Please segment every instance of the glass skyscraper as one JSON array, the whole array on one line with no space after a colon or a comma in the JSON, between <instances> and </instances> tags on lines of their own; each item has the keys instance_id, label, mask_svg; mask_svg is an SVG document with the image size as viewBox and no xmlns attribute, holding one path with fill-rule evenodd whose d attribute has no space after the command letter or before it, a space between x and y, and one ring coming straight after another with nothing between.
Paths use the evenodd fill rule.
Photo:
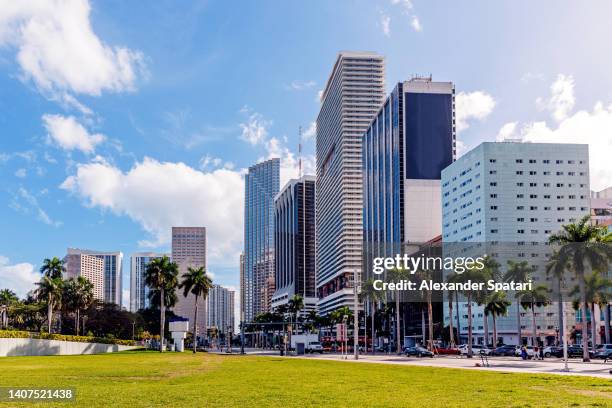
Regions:
<instances>
[{"instance_id":1,"label":"glass skyscraper","mask_svg":"<svg viewBox=\"0 0 612 408\"><path fill-rule=\"evenodd\" d=\"M245 177L244 237L244 287L242 287L244 303L244 318L247 322L252 321L257 314L269 311L271 299L274 289L274 199L280 188L280 159L275 158L257 164L250 167Z\"/></svg>"},{"instance_id":2,"label":"glass skyscraper","mask_svg":"<svg viewBox=\"0 0 612 408\"><path fill-rule=\"evenodd\" d=\"M321 98L321 107L317 120L316 153L317 174L316 189L316 279L319 313L324 315L340 307L346 306L353 307L353 292L351 281L355 273L360 274L362 263L362 148L363 134L384 100L384 57L371 52L341 52L338 56Z\"/></svg>"},{"instance_id":3,"label":"glass skyscraper","mask_svg":"<svg viewBox=\"0 0 612 408\"><path fill-rule=\"evenodd\" d=\"M148 308L150 304L148 296L149 290L145 283L145 274L147 266L152 259L161 258L166 254L161 254L150 252L145 252L141 253L135 253L130 256L130 301L129 310L132 312L136 312L141 309Z\"/></svg>"}]
</instances>

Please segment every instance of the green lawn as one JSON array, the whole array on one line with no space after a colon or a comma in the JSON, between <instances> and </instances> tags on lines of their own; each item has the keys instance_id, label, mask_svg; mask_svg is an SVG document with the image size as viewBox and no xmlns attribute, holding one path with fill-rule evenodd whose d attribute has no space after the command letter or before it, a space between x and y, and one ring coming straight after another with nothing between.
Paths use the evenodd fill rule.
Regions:
<instances>
[{"instance_id":1,"label":"green lawn","mask_svg":"<svg viewBox=\"0 0 612 408\"><path fill-rule=\"evenodd\" d=\"M75 387L77 394L77 404L69 403L64 406L103 407L202 407L206 406L267 407L349 406L353 408L374 406L405 407L511 407L612 406L612 380L548 375L510 374L495 372L374 364L360 364L345 362L266 357L220 356L200 353L195 356L190 353L160 353L143 351L87 356L13 357L0 359L0 386L39 387ZM62 405L45 403L41 406L56 407ZM0 407L17 405L0 403ZM31 402L21 405L31 407Z\"/></svg>"}]
</instances>

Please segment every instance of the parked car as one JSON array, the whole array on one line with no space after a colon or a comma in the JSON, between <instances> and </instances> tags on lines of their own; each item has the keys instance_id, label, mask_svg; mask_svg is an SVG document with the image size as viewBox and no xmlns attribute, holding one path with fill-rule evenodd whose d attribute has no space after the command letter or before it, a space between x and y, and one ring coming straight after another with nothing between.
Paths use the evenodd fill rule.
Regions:
<instances>
[{"instance_id":1,"label":"parked car","mask_svg":"<svg viewBox=\"0 0 612 408\"><path fill-rule=\"evenodd\" d=\"M602 359L612 359L612 344L602 344L596 348L594 354L593 353L593 358Z\"/></svg>"},{"instance_id":2,"label":"parked car","mask_svg":"<svg viewBox=\"0 0 612 408\"><path fill-rule=\"evenodd\" d=\"M444 347L440 347L435 349L436 352L441 355L459 355L460 353L459 349L457 348Z\"/></svg>"},{"instance_id":3,"label":"parked car","mask_svg":"<svg viewBox=\"0 0 612 408\"><path fill-rule=\"evenodd\" d=\"M306 348L306 352L313 353L318 353L322 354L324 350L323 351L323 347L320 342L316 341L318 342L312 341L314 342L309 342Z\"/></svg>"},{"instance_id":4,"label":"parked car","mask_svg":"<svg viewBox=\"0 0 612 408\"><path fill-rule=\"evenodd\" d=\"M498 347L497 347L493 350L492 351L492 355L497 356L515 356L517 346L513 345L503 345Z\"/></svg>"},{"instance_id":5,"label":"parked car","mask_svg":"<svg viewBox=\"0 0 612 408\"><path fill-rule=\"evenodd\" d=\"M433 357L434 353L421 346L416 346L412 347L407 347L404 352L406 356L427 357Z\"/></svg>"},{"instance_id":6,"label":"parked car","mask_svg":"<svg viewBox=\"0 0 612 408\"><path fill-rule=\"evenodd\" d=\"M561 357L563 354L563 349L562 347L554 346L548 346L543 349L544 357L548 358L553 356L557 356L558 353L561 352Z\"/></svg>"},{"instance_id":7,"label":"parked car","mask_svg":"<svg viewBox=\"0 0 612 408\"><path fill-rule=\"evenodd\" d=\"M491 354L492 350L485 346L481 345L472 345L472 351L473 355L477 355L482 354L487 356ZM462 355L467 355L469 350L467 345L462 345L458 347L461 354Z\"/></svg>"},{"instance_id":8,"label":"parked car","mask_svg":"<svg viewBox=\"0 0 612 408\"><path fill-rule=\"evenodd\" d=\"M532 346L525 346L527 354L527 358L531 359L532 358L533 358L535 354L534 347ZM515 352L515 356L520 357L521 357L522 351L522 347L518 347Z\"/></svg>"},{"instance_id":9,"label":"parked car","mask_svg":"<svg viewBox=\"0 0 612 408\"><path fill-rule=\"evenodd\" d=\"M582 357L583 355L583 349L581 346L577 345L569 345L567 349L568 349L568 357ZM556 357L563 357L563 347L560 347L553 355Z\"/></svg>"}]
</instances>

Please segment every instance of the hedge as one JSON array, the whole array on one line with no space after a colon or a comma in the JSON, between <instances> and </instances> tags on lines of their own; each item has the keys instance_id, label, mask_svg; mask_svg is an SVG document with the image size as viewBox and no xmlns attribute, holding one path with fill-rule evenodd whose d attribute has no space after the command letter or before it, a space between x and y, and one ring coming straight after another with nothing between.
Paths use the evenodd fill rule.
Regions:
<instances>
[{"instance_id":1,"label":"hedge","mask_svg":"<svg viewBox=\"0 0 612 408\"><path fill-rule=\"evenodd\" d=\"M93 343L112 344L130 346L135 346L136 342L132 340L126 340L87 336L80 336L56 334L40 333L36 333L24 331L0 330L0 338L30 338L50 340L67 341L86 343Z\"/></svg>"}]
</instances>

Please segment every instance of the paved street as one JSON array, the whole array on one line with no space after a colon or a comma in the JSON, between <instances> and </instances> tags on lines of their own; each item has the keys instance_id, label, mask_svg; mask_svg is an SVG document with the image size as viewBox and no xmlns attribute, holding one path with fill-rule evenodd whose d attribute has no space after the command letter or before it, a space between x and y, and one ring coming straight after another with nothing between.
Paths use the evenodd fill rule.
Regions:
<instances>
[{"instance_id":1,"label":"paved street","mask_svg":"<svg viewBox=\"0 0 612 408\"><path fill-rule=\"evenodd\" d=\"M441 356L433 358L423 358L399 356L392 354L361 355L358 361L353 360L353 356L349 355L347 361L339 354L316 354L297 357L292 355L286 358L300 358L345 361L355 363L370 363L397 364L468 369L489 370L493 371L550 374L591 376L612 379L612 374L608 371L612 370L612 362L605 363L601 360L594 360L589 363L584 363L576 359L571 359L569 365L570 372L563 372L564 364L560 359L553 358L542 361L536 361L530 360L524 361L518 358L510 357L489 357L489 367L479 367L475 364L482 364L480 357L469 359L464 357L446 356ZM278 350L246 349L247 354L256 355L279 356ZM239 348L234 348L234 353L239 353Z\"/></svg>"}]
</instances>

